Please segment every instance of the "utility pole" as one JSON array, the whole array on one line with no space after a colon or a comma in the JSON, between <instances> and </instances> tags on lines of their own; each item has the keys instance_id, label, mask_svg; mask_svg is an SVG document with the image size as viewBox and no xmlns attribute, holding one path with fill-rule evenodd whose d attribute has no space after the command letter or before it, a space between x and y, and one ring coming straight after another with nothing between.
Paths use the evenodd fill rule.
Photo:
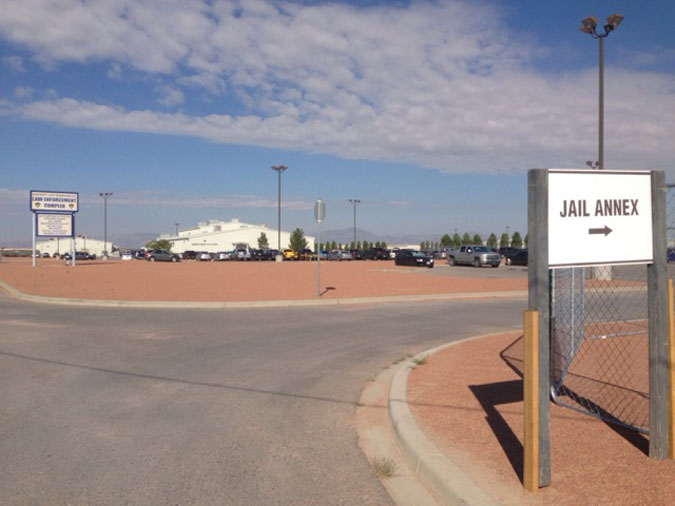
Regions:
<instances>
[{"instance_id":1,"label":"utility pole","mask_svg":"<svg viewBox=\"0 0 675 506\"><path fill-rule=\"evenodd\" d=\"M278 173L278 177L278 254L281 254L281 243L280 239L281 231L281 174L289 167L282 165L275 165L270 168Z\"/></svg>"},{"instance_id":2,"label":"utility pole","mask_svg":"<svg viewBox=\"0 0 675 506\"><path fill-rule=\"evenodd\" d=\"M353 204L353 237L354 247L356 247L356 205L360 203L362 201L358 199L349 199L349 202Z\"/></svg>"},{"instance_id":3,"label":"utility pole","mask_svg":"<svg viewBox=\"0 0 675 506\"><path fill-rule=\"evenodd\" d=\"M112 196L114 194L111 192L102 192L98 194L104 199L104 250L105 254L103 255L103 259L107 259L109 253L107 243L107 201L108 197Z\"/></svg>"}]
</instances>

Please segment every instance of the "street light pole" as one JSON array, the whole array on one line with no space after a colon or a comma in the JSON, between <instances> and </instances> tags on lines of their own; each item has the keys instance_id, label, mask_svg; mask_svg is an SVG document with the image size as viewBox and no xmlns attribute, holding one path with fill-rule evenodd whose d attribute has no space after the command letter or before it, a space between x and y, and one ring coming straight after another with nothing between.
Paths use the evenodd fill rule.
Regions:
<instances>
[{"instance_id":1,"label":"street light pole","mask_svg":"<svg viewBox=\"0 0 675 506\"><path fill-rule=\"evenodd\" d=\"M178 236L178 231L179 223L174 223L175 227L175 236Z\"/></svg>"},{"instance_id":2,"label":"street light pole","mask_svg":"<svg viewBox=\"0 0 675 506\"><path fill-rule=\"evenodd\" d=\"M108 197L114 194L111 192L100 192L99 194L104 200L104 250L106 253L103 257L105 260L107 258L109 253L107 243L107 201Z\"/></svg>"},{"instance_id":3,"label":"street light pole","mask_svg":"<svg viewBox=\"0 0 675 506\"><path fill-rule=\"evenodd\" d=\"M358 199L349 199L349 202L353 204L353 236L354 248L356 248L356 205L360 203L362 201Z\"/></svg>"},{"instance_id":4,"label":"street light pole","mask_svg":"<svg viewBox=\"0 0 675 506\"><path fill-rule=\"evenodd\" d=\"M588 34L599 41L599 102L598 153L598 158L596 166L599 170L604 170L604 39L614 30L619 26L624 17L619 14L614 14L607 17L607 24L604 25L604 33L598 34L596 30L597 24L597 17L587 17L581 21L580 31ZM593 168L592 162L586 163Z\"/></svg>"},{"instance_id":5,"label":"street light pole","mask_svg":"<svg viewBox=\"0 0 675 506\"><path fill-rule=\"evenodd\" d=\"M282 165L275 165L270 168L278 173L278 177L278 254L281 254L281 249L280 245L281 245L280 239L281 231L281 173L285 171L289 167Z\"/></svg>"}]
</instances>

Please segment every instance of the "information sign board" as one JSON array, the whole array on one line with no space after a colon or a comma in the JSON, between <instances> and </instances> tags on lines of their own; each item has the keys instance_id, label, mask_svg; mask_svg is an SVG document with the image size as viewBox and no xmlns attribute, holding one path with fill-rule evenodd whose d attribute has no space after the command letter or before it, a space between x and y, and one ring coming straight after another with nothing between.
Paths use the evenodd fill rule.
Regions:
<instances>
[{"instance_id":1,"label":"information sign board","mask_svg":"<svg viewBox=\"0 0 675 506\"><path fill-rule=\"evenodd\" d=\"M561 267L653 263L653 242L651 180L650 171L599 171L550 169L548 176L548 264L550 268Z\"/></svg>"},{"instance_id":2,"label":"information sign board","mask_svg":"<svg viewBox=\"0 0 675 506\"><path fill-rule=\"evenodd\" d=\"M30 210L36 212L42 211L53 212L70 212L68 213L78 212L79 204L79 194L75 192L62 192L40 191L30 191Z\"/></svg>"},{"instance_id":3,"label":"information sign board","mask_svg":"<svg viewBox=\"0 0 675 506\"><path fill-rule=\"evenodd\" d=\"M36 213L36 221L37 237L73 237L74 228L73 225L73 214L60 214Z\"/></svg>"}]
</instances>

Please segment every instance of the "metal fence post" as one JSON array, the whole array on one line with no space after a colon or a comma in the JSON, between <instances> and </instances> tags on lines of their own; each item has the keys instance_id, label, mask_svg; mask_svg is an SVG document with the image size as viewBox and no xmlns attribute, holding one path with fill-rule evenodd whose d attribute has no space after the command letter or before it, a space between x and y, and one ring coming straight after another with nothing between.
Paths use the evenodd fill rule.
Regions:
<instances>
[{"instance_id":1,"label":"metal fence post","mask_svg":"<svg viewBox=\"0 0 675 506\"><path fill-rule=\"evenodd\" d=\"M665 204L665 176L663 171L652 171L652 191L653 249L654 262L648 268L647 288L648 292L649 344L649 457L656 459L665 459L668 455L668 424L669 382L668 360L667 263Z\"/></svg>"},{"instance_id":2,"label":"metal fence post","mask_svg":"<svg viewBox=\"0 0 675 506\"><path fill-rule=\"evenodd\" d=\"M549 325L550 313L550 273L548 267L548 169L529 169L528 174L528 248L530 252L528 260L528 309L537 311L539 316L538 325L538 429L539 451L538 467L539 487L550 486L550 329Z\"/></svg>"}]
</instances>

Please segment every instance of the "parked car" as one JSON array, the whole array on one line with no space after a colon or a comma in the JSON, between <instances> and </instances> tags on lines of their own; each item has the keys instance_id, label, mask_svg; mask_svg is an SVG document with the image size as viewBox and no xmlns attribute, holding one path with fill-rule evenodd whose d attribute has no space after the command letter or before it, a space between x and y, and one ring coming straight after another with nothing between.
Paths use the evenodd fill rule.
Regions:
<instances>
[{"instance_id":1,"label":"parked car","mask_svg":"<svg viewBox=\"0 0 675 506\"><path fill-rule=\"evenodd\" d=\"M667 248L667 262L670 263L675 262L675 248L669 247L671 248Z\"/></svg>"},{"instance_id":2,"label":"parked car","mask_svg":"<svg viewBox=\"0 0 675 506\"><path fill-rule=\"evenodd\" d=\"M354 260L363 260L363 253L361 250L355 249L351 249L349 250Z\"/></svg>"},{"instance_id":3,"label":"parked car","mask_svg":"<svg viewBox=\"0 0 675 506\"><path fill-rule=\"evenodd\" d=\"M182 258L185 259L195 259L197 254L197 252L192 250L187 250L182 253Z\"/></svg>"},{"instance_id":4,"label":"parked car","mask_svg":"<svg viewBox=\"0 0 675 506\"><path fill-rule=\"evenodd\" d=\"M351 252L347 251L339 250L331 250L327 256L327 260L348 261L354 260L352 255Z\"/></svg>"},{"instance_id":5,"label":"parked car","mask_svg":"<svg viewBox=\"0 0 675 506\"><path fill-rule=\"evenodd\" d=\"M44 258L48 258L50 257L49 253L46 252L41 255L43 259Z\"/></svg>"},{"instance_id":6,"label":"parked car","mask_svg":"<svg viewBox=\"0 0 675 506\"><path fill-rule=\"evenodd\" d=\"M264 259L264 250L260 249L251 249L250 252L251 260L254 261L260 261Z\"/></svg>"},{"instance_id":7,"label":"parked car","mask_svg":"<svg viewBox=\"0 0 675 506\"><path fill-rule=\"evenodd\" d=\"M233 259L235 259L241 261L246 261L251 260L251 253L249 249L243 248L236 248L238 249L234 250L234 254Z\"/></svg>"},{"instance_id":8,"label":"parked car","mask_svg":"<svg viewBox=\"0 0 675 506\"><path fill-rule=\"evenodd\" d=\"M499 247L498 252L501 256L505 258L508 256L512 256L521 251L521 248L511 247Z\"/></svg>"},{"instance_id":9,"label":"parked car","mask_svg":"<svg viewBox=\"0 0 675 506\"><path fill-rule=\"evenodd\" d=\"M388 252L384 248L376 247L366 249L363 253L363 260L386 260L390 259Z\"/></svg>"},{"instance_id":10,"label":"parked car","mask_svg":"<svg viewBox=\"0 0 675 506\"><path fill-rule=\"evenodd\" d=\"M448 253L447 261L450 266L459 265L472 265L475 267L481 267L487 265L497 268L501 262L501 258L498 252L494 252L488 247L480 245L462 245L459 250L453 250Z\"/></svg>"},{"instance_id":11,"label":"parked car","mask_svg":"<svg viewBox=\"0 0 675 506\"><path fill-rule=\"evenodd\" d=\"M126 251L121 254L121 260L123 260L128 261L133 259L133 257L130 251Z\"/></svg>"},{"instance_id":12,"label":"parked car","mask_svg":"<svg viewBox=\"0 0 675 506\"><path fill-rule=\"evenodd\" d=\"M283 250L283 254L284 260L297 260L298 257L297 252L292 249L288 248Z\"/></svg>"},{"instance_id":13,"label":"parked car","mask_svg":"<svg viewBox=\"0 0 675 506\"><path fill-rule=\"evenodd\" d=\"M195 260L199 261L212 261L213 257L211 253L204 251L200 252L197 252Z\"/></svg>"},{"instance_id":14,"label":"parked car","mask_svg":"<svg viewBox=\"0 0 675 506\"><path fill-rule=\"evenodd\" d=\"M223 251L219 252L217 252L213 257L214 262L215 261L228 261L232 259L233 252Z\"/></svg>"},{"instance_id":15,"label":"parked car","mask_svg":"<svg viewBox=\"0 0 675 506\"><path fill-rule=\"evenodd\" d=\"M316 255L312 250L308 248L305 248L297 252L298 259L303 260L311 261L312 260L316 260Z\"/></svg>"},{"instance_id":16,"label":"parked car","mask_svg":"<svg viewBox=\"0 0 675 506\"><path fill-rule=\"evenodd\" d=\"M391 259L395 259L396 257L396 256L400 250L399 248L394 248L390 250L389 251L389 258Z\"/></svg>"},{"instance_id":17,"label":"parked car","mask_svg":"<svg viewBox=\"0 0 675 506\"><path fill-rule=\"evenodd\" d=\"M519 251L506 256L505 259L505 264L510 266L511 265L515 265L528 266L528 250L519 250Z\"/></svg>"},{"instance_id":18,"label":"parked car","mask_svg":"<svg viewBox=\"0 0 675 506\"><path fill-rule=\"evenodd\" d=\"M399 250L394 260L395 265L414 266L433 268L434 266L434 261L433 257L423 252L407 249L403 250Z\"/></svg>"},{"instance_id":19,"label":"parked car","mask_svg":"<svg viewBox=\"0 0 675 506\"><path fill-rule=\"evenodd\" d=\"M89 252L77 251L75 253L75 257L76 261L79 260L92 260L96 258L96 256L88 253ZM63 259L67 261L72 260L72 256L70 252L67 252L62 255Z\"/></svg>"},{"instance_id":20,"label":"parked car","mask_svg":"<svg viewBox=\"0 0 675 506\"><path fill-rule=\"evenodd\" d=\"M147 260L151 262L159 261L176 262L180 261L179 255L166 250L162 250L156 249L158 250L152 250L148 256L147 255Z\"/></svg>"}]
</instances>

